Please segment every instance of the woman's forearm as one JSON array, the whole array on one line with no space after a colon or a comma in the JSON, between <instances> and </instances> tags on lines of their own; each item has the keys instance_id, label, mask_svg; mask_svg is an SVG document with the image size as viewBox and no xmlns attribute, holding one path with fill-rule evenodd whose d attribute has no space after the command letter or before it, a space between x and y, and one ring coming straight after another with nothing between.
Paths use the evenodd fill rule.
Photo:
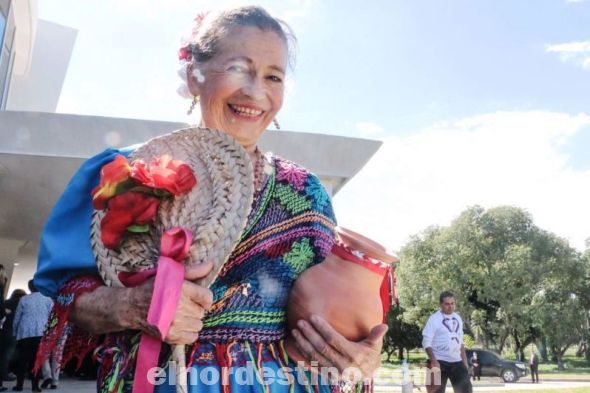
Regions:
<instances>
[{"instance_id":1,"label":"woman's forearm","mask_svg":"<svg viewBox=\"0 0 590 393\"><path fill-rule=\"evenodd\" d=\"M147 317L151 302L154 285L154 279L150 279L138 286L129 288L123 288L109 287L102 285L93 290L79 294L76 298L73 305L68 310L68 321L94 335L110 333L126 330L140 330L170 344L191 344L196 340L203 325L202 320L207 309L211 307L213 300L213 294L209 289L193 282L207 276L213 267L213 263L204 263L186 267L185 280L182 284L174 318L165 337L161 337L161 333L156 326L148 324Z\"/></svg>"},{"instance_id":2,"label":"woman's forearm","mask_svg":"<svg viewBox=\"0 0 590 393\"><path fill-rule=\"evenodd\" d=\"M82 293L76 300L68 317L70 322L93 334L102 334L116 332L129 329L143 330L147 332L153 330L146 323L147 311L149 307L149 296L142 296L143 291L138 288L118 288L102 286L91 292Z\"/></svg>"}]
</instances>

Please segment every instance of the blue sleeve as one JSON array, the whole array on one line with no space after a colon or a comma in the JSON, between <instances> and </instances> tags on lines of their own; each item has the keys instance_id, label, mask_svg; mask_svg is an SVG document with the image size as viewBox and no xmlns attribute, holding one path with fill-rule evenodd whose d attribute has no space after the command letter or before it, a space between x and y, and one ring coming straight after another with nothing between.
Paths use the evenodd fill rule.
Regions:
<instances>
[{"instance_id":1,"label":"blue sleeve","mask_svg":"<svg viewBox=\"0 0 590 393\"><path fill-rule=\"evenodd\" d=\"M52 298L56 298L60 288L71 278L78 275L98 273L90 241L90 231L93 210L91 192L99 183L100 171L103 166L113 160L119 154L128 156L138 147L135 145L121 150L113 149L108 149L84 162L65 189L49 216L42 231L39 250L37 270L34 276L34 283L41 293Z\"/></svg>"}]
</instances>

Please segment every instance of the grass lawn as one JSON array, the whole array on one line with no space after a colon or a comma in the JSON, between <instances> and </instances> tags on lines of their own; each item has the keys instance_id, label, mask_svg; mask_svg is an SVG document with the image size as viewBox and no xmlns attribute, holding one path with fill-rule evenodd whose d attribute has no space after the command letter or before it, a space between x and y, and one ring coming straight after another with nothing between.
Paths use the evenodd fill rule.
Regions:
<instances>
[{"instance_id":1,"label":"grass lawn","mask_svg":"<svg viewBox=\"0 0 590 393\"><path fill-rule=\"evenodd\" d=\"M580 387L578 388L557 388L553 389L527 390L503 390L485 391L485 393L590 393L590 387ZM378 386L375 390L376 393L380 393ZM477 393L477 389L474 389L474 392ZM423 393L426 390L422 389L422 390ZM417 389L414 390L417 392Z\"/></svg>"},{"instance_id":2,"label":"grass lawn","mask_svg":"<svg viewBox=\"0 0 590 393\"><path fill-rule=\"evenodd\" d=\"M582 387L580 388L566 388L552 389L530 390L512 390L508 391L504 390L487 391L484 393L507 393L505 392L514 393L558 393L556 392L563 393L590 393L590 387Z\"/></svg>"},{"instance_id":3,"label":"grass lawn","mask_svg":"<svg viewBox=\"0 0 590 393\"><path fill-rule=\"evenodd\" d=\"M590 374L586 373L550 373L546 374L544 373L540 373L539 377L541 381L542 380L571 380L590 381ZM524 378L530 378L530 375Z\"/></svg>"},{"instance_id":4,"label":"grass lawn","mask_svg":"<svg viewBox=\"0 0 590 393\"><path fill-rule=\"evenodd\" d=\"M539 369L540 376L546 376L548 379L553 377L554 374L564 378L573 379L576 377L580 377L590 379L590 365L584 360L568 354L564 358L565 366L565 370L559 371L557 365L552 363L544 364L540 364Z\"/></svg>"},{"instance_id":5,"label":"grass lawn","mask_svg":"<svg viewBox=\"0 0 590 393\"><path fill-rule=\"evenodd\" d=\"M556 363L543 363L539 365L540 380L579 380L590 381L590 365L584 359L576 358L571 350L564 358L565 370L559 371ZM426 355L422 350L410 351L409 364L411 368L423 366L426 360ZM397 361L397 358L390 363L385 362L386 357L384 355L382 363L382 369L386 372L389 370L401 370L401 362ZM590 393L590 388L580 388L577 390L575 389L564 391L564 393L571 392L579 393L586 392ZM527 375L523 380L529 379L531 375ZM509 359L512 357L508 356L504 359ZM534 392L529 390L528 392Z\"/></svg>"}]
</instances>

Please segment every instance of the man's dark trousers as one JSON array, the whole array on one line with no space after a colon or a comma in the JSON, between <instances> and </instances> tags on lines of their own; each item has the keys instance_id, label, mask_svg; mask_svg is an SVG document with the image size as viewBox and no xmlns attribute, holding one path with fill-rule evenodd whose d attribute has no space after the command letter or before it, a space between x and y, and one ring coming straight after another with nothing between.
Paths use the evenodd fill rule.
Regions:
<instances>
[{"instance_id":1,"label":"man's dark trousers","mask_svg":"<svg viewBox=\"0 0 590 393\"><path fill-rule=\"evenodd\" d=\"M472 386L469 373L462 361L456 362L439 361L441 372L441 384L435 391L435 393L445 393L447 381L450 379L453 389L455 393L472 393Z\"/></svg>"}]
</instances>

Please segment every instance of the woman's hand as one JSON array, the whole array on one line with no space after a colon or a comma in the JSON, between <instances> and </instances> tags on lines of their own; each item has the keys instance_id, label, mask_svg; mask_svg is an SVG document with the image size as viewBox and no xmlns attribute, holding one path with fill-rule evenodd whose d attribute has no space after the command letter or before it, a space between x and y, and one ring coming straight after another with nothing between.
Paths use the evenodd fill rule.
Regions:
<instances>
[{"instance_id":1,"label":"woman's hand","mask_svg":"<svg viewBox=\"0 0 590 393\"><path fill-rule=\"evenodd\" d=\"M153 290L154 278L132 290L130 303L136 306L136 311L132 318L131 325L137 325L142 330L161 339L170 344L191 344L197 340L198 334L204 325L202 321L206 311L212 306L213 294L209 289L193 282L208 275L213 267L213 263L204 263L187 267L174 319L166 337L161 337L157 328L146 323Z\"/></svg>"},{"instance_id":2,"label":"woman's hand","mask_svg":"<svg viewBox=\"0 0 590 393\"><path fill-rule=\"evenodd\" d=\"M102 286L91 292L81 294L77 299L69 315L69 321L93 334L102 334L122 331L127 329L140 330L159 338L170 344L191 344L196 340L203 325L202 320L207 309L211 307L213 296L210 290L193 282L208 275L213 267L213 263L204 263L186 268L185 278L174 319L166 337L162 338L156 327L147 324L147 317L152 296L154 283L153 278L136 287L128 288L119 288Z\"/></svg>"},{"instance_id":3,"label":"woman's hand","mask_svg":"<svg viewBox=\"0 0 590 393\"><path fill-rule=\"evenodd\" d=\"M359 342L353 342L348 340L332 328L326 320L314 314L308 322L301 319L298 323L298 328L293 330L292 334L296 341L297 348L305 356L308 361L316 361L320 367L336 367L340 373L340 379L354 379L357 383L359 378L364 379L371 378L381 363L381 352L384 336L389 327L384 324L378 325L372 329L368 337Z\"/></svg>"}]
</instances>

